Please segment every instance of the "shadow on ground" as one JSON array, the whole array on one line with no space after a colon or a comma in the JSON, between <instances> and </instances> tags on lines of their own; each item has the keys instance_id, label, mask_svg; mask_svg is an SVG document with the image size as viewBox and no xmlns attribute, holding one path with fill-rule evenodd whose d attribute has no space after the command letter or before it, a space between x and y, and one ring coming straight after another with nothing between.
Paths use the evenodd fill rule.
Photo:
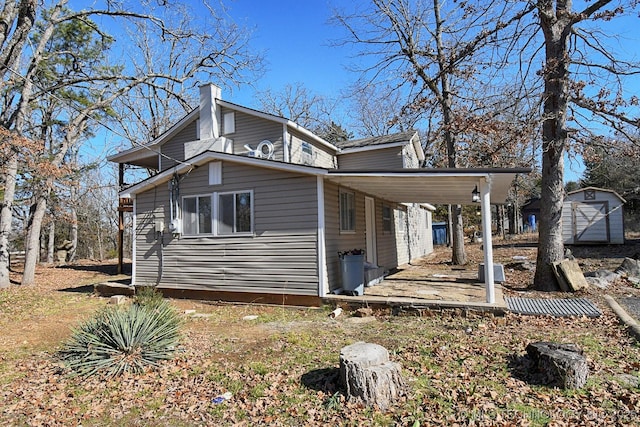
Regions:
<instances>
[{"instance_id":1,"label":"shadow on ground","mask_svg":"<svg viewBox=\"0 0 640 427\"><path fill-rule=\"evenodd\" d=\"M340 372L339 368L332 367L332 368L315 369L306 373L301 376L301 383L306 387L317 391L321 391L330 395L340 390L339 379Z\"/></svg>"}]
</instances>

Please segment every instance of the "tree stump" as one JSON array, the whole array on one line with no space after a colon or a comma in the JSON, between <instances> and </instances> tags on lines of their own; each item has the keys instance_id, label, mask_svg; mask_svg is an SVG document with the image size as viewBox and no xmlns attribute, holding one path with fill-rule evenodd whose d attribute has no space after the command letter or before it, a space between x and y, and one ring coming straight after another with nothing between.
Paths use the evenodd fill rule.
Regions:
<instances>
[{"instance_id":1,"label":"tree stump","mask_svg":"<svg viewBox=\"0 0 640 427\"><path fill-rule=\"evenodd\" d=\"M359 342L342 348L340 355L340 376L342 384L345 388L347 397L349 401L362 403L368 406L376 406L384 412L394 401L405 393L406 387L400 372L400 364L389 361L388 351L380 345L363 342Z\"/></svg>"},{"instance_id":2,"label":"tree stump","mask_svg":"<svg viewBox=\"0 0 640 427\"><path fill-rule=\"evenodd\" d=\"M564 344L545 342L536 342L528 345L526 349L528 355L532 362L532 368L545 377L543 383L569 389L581 388L585 385L588 375L588 367L586 358L583 354L582 350L575 344Z\"/></svg>"}]
</instances>

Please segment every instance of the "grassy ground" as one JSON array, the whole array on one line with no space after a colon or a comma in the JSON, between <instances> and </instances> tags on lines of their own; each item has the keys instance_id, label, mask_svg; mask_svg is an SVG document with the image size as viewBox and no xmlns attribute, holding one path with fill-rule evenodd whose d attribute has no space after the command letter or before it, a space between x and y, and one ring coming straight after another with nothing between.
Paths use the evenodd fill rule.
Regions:
<instances>
[{"instance_id":1,"label":"grassy ground","mask_svg":"<svg viewBox=\"0 0 640 427\"><path fill-rule=\"evenodd\" d=\"M13 287L0 293L0 423L4 425L143 425L168 426L219 425L532 425L636 425L640 408L640 389L628 379L640 377L640 349L606 306L599 305L604 314L599 318L554 318L510 315L496 317L458 311L433 312L423 317L398 317L382 311L369 318L354 318L347 312L333 320L327 316L332 308L310 309L202 303L193 301L172 301L179 310L196 309L197 317L185 316L182 343L175 359L142 376L127 376L108 381L70 377L54 356L72 327L104 305L107 300L77 291L83 284L110 276L94 267L85 269L39 269L38 286L27 288ZM400 363L411 391L387 413L347 403L337 383L339 349L357 341L375 342L389 349L392 360ZM578 391L565 391L531 383L522 357L528 343L541 340L578 343L585 351L591 373L586 387ZM227 391L233 396L220 404L212 400ZM256 320L243 320L246 315L258 315Z\"/></svg>"}]
</instances>

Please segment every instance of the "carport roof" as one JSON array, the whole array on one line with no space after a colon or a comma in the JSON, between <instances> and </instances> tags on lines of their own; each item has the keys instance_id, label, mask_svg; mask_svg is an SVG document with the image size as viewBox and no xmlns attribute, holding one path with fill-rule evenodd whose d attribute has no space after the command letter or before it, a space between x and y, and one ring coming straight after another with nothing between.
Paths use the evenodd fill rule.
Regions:
<instances>
[{"instance_id":1,"label":"carport roof","mask_svg":"<svg viewBox=\"0 0 640 427\"><path fill-rule=\"evenodd\" d=\"M471 204L471 193L477 187L479 189L482 181L489 183L491 203L505 203L512 182L517 174L526 174L531 172L531 168L475 168L471 169L453 168L446 168L430 169L375 170L363 171L329 170L326 179L339 185L347 187L391 201L402 203L408 202L438 204Z\"/></svg>"}]
</instances>

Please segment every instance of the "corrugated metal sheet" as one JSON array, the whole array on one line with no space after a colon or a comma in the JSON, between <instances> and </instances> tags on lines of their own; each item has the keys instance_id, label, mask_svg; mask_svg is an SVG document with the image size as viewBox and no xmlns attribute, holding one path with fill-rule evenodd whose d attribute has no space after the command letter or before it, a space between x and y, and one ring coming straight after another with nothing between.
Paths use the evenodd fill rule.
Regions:
<instances>
[{"instance_id":1,"label":"corrugated metal sheet","mask_svg":"<svg viewBox=\"0 0 640 427\"><path fill-rule=\"evenodd\" d=\"M505 297L505 301L509 310L515 313L529 315L547 315L559 317L576 316L599 317L602 313L591 301L585 298L555 299L529 298L509 297Z\"/></svg>"}]
</instances>

